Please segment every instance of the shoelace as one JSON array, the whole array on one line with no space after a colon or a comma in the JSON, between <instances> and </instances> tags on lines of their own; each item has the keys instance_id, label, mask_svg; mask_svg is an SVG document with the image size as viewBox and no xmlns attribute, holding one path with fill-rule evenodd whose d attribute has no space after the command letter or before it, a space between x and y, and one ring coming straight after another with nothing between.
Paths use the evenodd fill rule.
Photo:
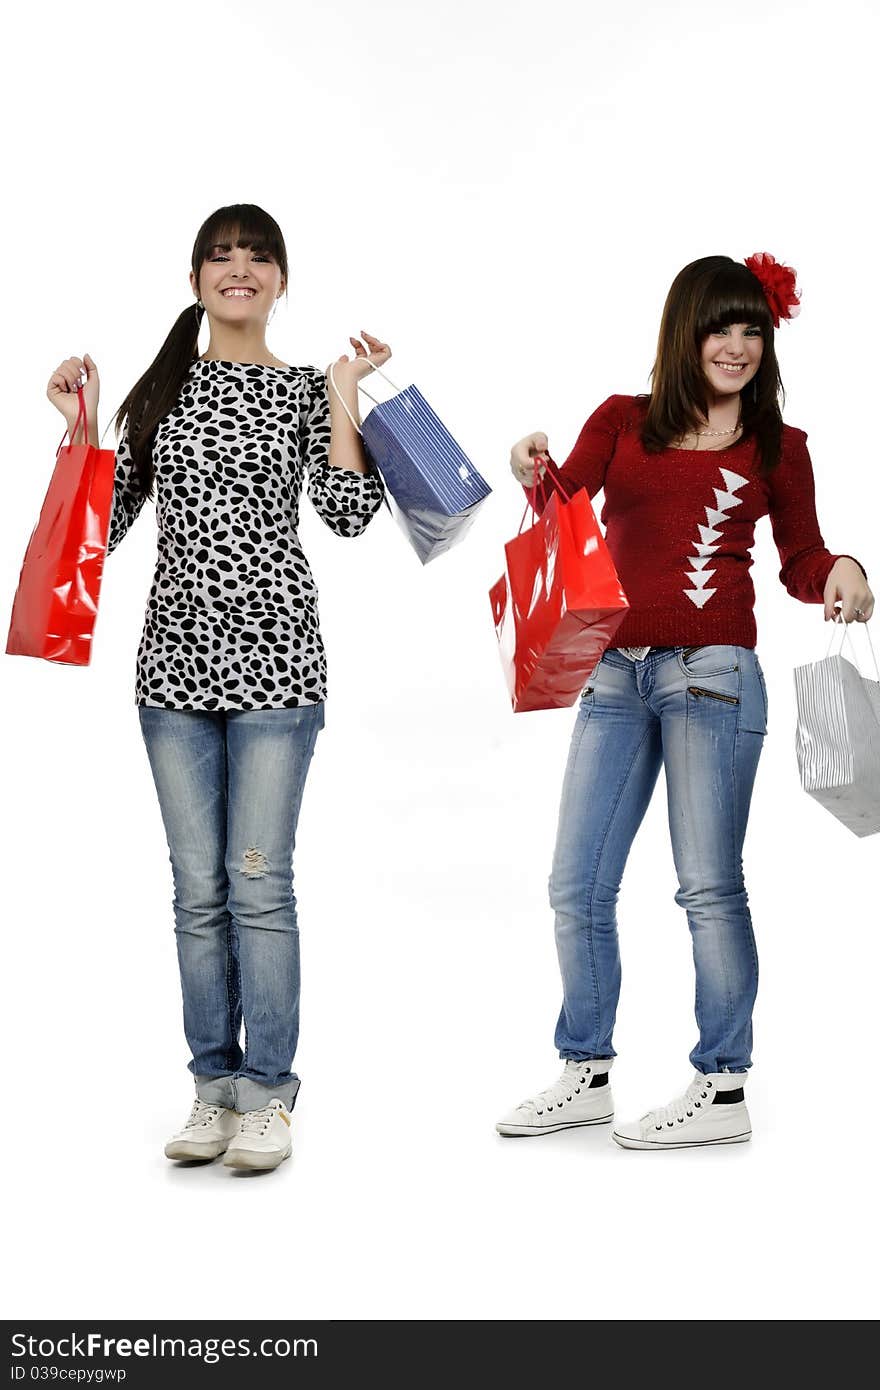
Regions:
<instances>
[{"instance_id":1,"label":"shoelace","mask_svg":"<svg viewBox=\"0 0 880 1390\"><path fill-rule=\"evenodd\" d=\"M516 1109L530 1109L540 1116L547 1110L551 1110L556 1106L561 1106L568 1101L590 1084L591 1068L587 1063L568 1063L564 1072L557 1082L540 1093L521 1102Z\"/></svg>"},{"instance_id":2,"label":"shoelace","mask_svg":"<svg viewBox=\"0 0 880 1390\"><path fill-rule=\"evenodd\" d=\"M259 1109L243 1113L240 1129L240 1134L263 1134L279 1108L270 1104Z\"/></svg>"},{"instance_id":3,"label":"shoelace","mask_svg":"<svg viewBox=\"0 0 880 1390\"><path fill-rule=\"evenodd\" d=\"M698 1075L683 1095L675 1099L668 1105L648 1112L643 1118L643 1123L647 1126L652 1126L656 1130L661 1130L665 1127L674 1128L703 1108L706 1101L711 1105L713 1083Z\"/></svg>"},{"instance_id":4,"label":"shoelace","mask_svg":"<svg viewBox=\"0 0 880 1390\"><path fill-rule=\"evenodd\" d=\"M220 1113L220 1107L204 1102L198 1098L194 1102L190 1116L186 1123L185 1129L211 1125Z\"/></svg>"}]
</instances>

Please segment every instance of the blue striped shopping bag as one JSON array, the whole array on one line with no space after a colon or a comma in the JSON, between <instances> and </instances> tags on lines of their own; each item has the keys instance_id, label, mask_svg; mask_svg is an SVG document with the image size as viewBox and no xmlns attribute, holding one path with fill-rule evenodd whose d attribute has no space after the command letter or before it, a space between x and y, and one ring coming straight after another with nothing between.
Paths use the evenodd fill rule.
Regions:
<instances>
[{"instance_id":1,"label":"blue striped shopping bag","mask_svg":"<svg viewBox=\"0 0 880 1390\"><path fill-rule=\"evenodd\" d=\"M492 490L414 384L400 390L380 368L371 364L394 388L396 395L380 403L359 383L360 387L374 404L359 427L338 392L331 367L331 381L352 422L362 435L365 451L379 471L396 504L396 518L424 565L459 542L470 528L479 507Z\"/></svg>"}]
</instances>

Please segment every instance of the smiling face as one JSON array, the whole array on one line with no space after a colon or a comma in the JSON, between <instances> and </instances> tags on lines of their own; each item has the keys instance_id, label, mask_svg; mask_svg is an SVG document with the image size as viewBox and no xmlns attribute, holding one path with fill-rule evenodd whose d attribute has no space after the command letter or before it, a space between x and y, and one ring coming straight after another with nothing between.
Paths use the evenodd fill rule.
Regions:
<instances>
[{"instance_id":1,"label":"smiling face","mask_svg":"<svg viewBox=\"0 0 880 1390\"><path fill-rule=\"evenodd\" d=\"M262 249L224 244L210 248L202 264L198 279L191 271L190 278L193 290L202 300L209 317L219 323L239 327L244 324L265 326L276 300L285 288L280 266L270 253Z\"/></svg>"},{"instance_id":2,"label":"smiling face","mask_svg":"<svg viewBox=\"0 0 880 1390\"><path fill-rule=\"evenodd\" d=\"M753 324L738 323L722 327L708 334L703 341L701 353L702 367L710 387L719 397L736 395L757 374L763 354L763 335L760 327Z\"/></svg>"}]
</instances>

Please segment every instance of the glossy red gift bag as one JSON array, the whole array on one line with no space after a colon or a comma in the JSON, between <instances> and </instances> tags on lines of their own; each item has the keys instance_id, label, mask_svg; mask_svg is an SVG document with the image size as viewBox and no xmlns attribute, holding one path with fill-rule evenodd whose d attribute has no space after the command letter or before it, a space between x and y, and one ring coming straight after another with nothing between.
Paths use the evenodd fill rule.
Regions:
<instances>
[{"instance_id":1,"label":"glossy red gift bag","mask_svg":"<svg viewBox=\"0 0 880 1390\"><path fill-rule=\"evenodd\" d=\"M89 445L83 391L79 392L78 419L69 437L74 438L82 422L85 444L59 446L54 472L39 517L27 547L12 610L5 652L77 665L89 664L112 506L115 452Z\"/></svg>"},{"instance_id":2,"label":"glossy red gift bag","mask_svg":"<svg viewBox=\"0 0 880 1390\"><path fill-rule=\"evenodd\" d=\"M507 571L489 592L502 661L515 712L571 706L578 698L629 607L586 491L582 488L569 500L549 470L546 476L556 489L534 526L521 533L505 546Z\"/></svg>"}]
</instances>

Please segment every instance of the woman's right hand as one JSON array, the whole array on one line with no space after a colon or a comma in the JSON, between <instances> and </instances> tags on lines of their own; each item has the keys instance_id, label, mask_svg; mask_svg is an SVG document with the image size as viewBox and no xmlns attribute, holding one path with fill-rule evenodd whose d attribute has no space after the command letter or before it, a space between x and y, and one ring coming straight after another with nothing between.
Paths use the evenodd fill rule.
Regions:
<instances>
[{"instance_id":1,"label":"woman's right hand","mask_svg":"<svg viewBox=\"0 0 880 1390\"><path fill-rule=\"evenodd\" d=\"M87 419L93 422L97 421L97 412L100 385L97 368L89 354L85 354L83 359L72 357L64 360L56 369L50 378L46 393L49 400L62 414L70 431L74 429L79 409L79 390L84 394ZM86 378L84 385L82 379L84 373Z\"/></svg>"},{"instance_id":2,"label":"woman's right hand","mask_svg":"<svg viewBox=\"0 0 880 1390\"><path fill-rule=\"evenodd\" d=\"M535 464L538 463L538 478L543 478L546 468L546 456L548 452L548 438L543 432L536 432L516 442L511 451L511 470L518 482L528 487L533 485L535 480Z\"/></svg>"}]
</instances>

